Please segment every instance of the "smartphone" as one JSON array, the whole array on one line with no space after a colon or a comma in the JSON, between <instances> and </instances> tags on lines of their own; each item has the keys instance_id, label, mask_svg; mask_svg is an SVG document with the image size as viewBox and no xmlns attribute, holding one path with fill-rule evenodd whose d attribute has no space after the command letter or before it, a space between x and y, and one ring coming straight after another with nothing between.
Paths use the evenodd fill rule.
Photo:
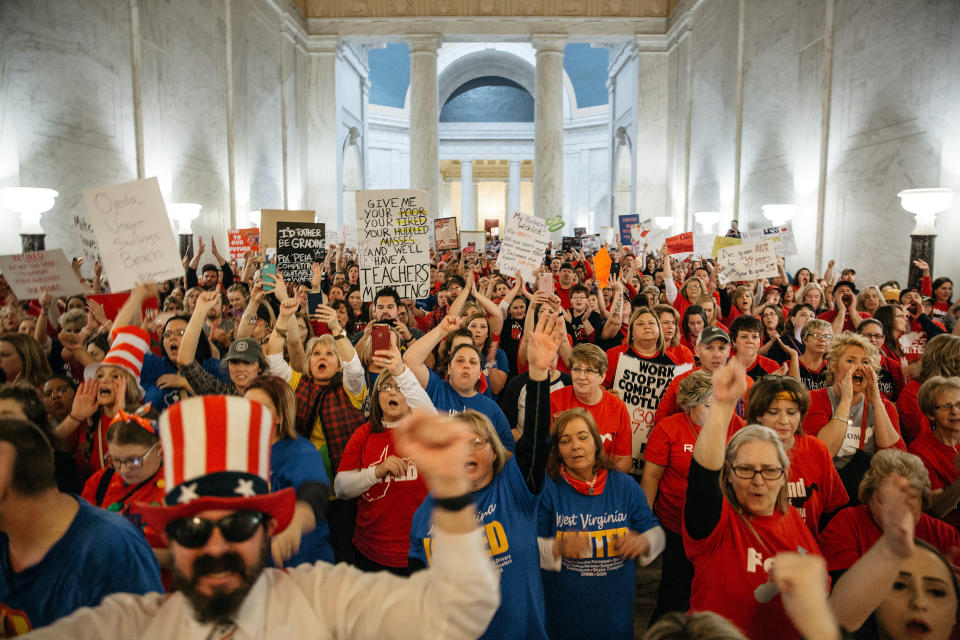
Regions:
<instances>
[{"instance_id":1,"label":"smartphone","mask_svg":"<svg viewBox=\"0 0 960 640\"><path fill-rule=\"evenodd\" d=\"M308 312L311 318L315 318L317 306L323 304L323 292L307 292L307 300Z\"/></svg>"},{"instance_id":2,"label":"smartphone","mask_svg":"<svg viewBox=\"0 0 960 640\"><path fill-rule=\"evenodd\" d=\"M540 274L537 279L537 291L552 296L554 293L554 282L553 275L549 273L545 274Z\"/></svg>"},{"instance_id":3,"label":"smartphone","mask_svg":"<svg viewBox=\"0 0 960 640\"><path fill-rule=\"evenodd\" d=\"M376 354L378 351L390 349L390 330L387 324L373 324L371 330L371 344L372 354Z\"/></svg>"},{"instance_id":4,"label":"smartphone","mask_svg":"<svg viewBox=\"0 0 960 640\"><path fill-rule=\"evenodd\" d=\"M263 282L263 292L268 293L274 291L275 287L276 271L276 264L264 264L261 268L261 279ZM272 277L270 278L263 277L268 273Z\"/></svg>"}]
</instances>

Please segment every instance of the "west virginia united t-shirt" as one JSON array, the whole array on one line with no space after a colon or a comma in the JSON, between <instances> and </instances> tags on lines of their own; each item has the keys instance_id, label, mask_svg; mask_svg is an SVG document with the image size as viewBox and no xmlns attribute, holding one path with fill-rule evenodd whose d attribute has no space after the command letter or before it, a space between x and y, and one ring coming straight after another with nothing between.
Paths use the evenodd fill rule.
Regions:
<instances>
[{"instance_id":1,"label":"west virginia united t-shirt","mask_svg":"<svg viewBox=\"0 0 960 640\"><path fill-rule=\"evenodd\" d=\"M435 407L441 412L458 413L468 409L473 409L487 416L491 421L504 447L512 453L515 447L515 443L510 427L502 410L492 398L480 393L468 397L459 395L449 383L438 376L433 371L429 369L429 380L426 391Z\"/></svg>"},{"instance_id":2,"label":"west virginia united t-shirt","mask_svg":"<svg viewBox=\"0 0 960 640\"><path fill-rule=\"evenodd\" d=\"M530 493L513 456L488 485L473 494L478 520L487 542L491 559L501 572L501 604L482 638L491 640L508 639L546 640L543 588L539 570L539 552L536 527L536 505L539 497ZM410 557L429 565L432 553L431 518L434 506L434 499L429 494L414 514L410 535Z\"/></svg>"},{"instance_id":3,"label":"west virginia united t-shirt","mask_svg":"<svg viewBox=\"0 0 960 640\"><path fill-rule=\"evenodd\" d=\"M815 437L799 434L795 436L795 445L787 452L790 462L787 488L790 504L795 507L806 523L812 534L817 538L819 519L823 513L837 510L845 505L849 498L833 463L832 458L825 444Z\"/></svg>"},{"instance_id":4,"label":"west virginia united t-shirt","mask_svg":"<svg viewBox=\"0 0 960 640\"><path fill-rule=\"evenodd\" d=\"M740 516L724 498L720 522L707 537L701 540L693 540L684 527L684 547L694 567L694 577L691 590L690 609L694 611L713 611L731 620L752 640L784 640L801 638L783 608L778 589L770 580L767 572L775 555L783 551L820 555L820 551L811 533L795 509L789 506L786 515L776 511L770 516Z\"/></svg>"},{"instance_id":5,"label":"west virginia united t-shirt","mask_svg":"<svg viewBox=\"0 0 960 640\"><path fill-rule=\"evenodd\" d=\"M357 515L353 541L358 550L366 557L380 564L393 567L406 567L409 550L409 534L414 513L427 494L427 489L412 461L407 460L407 473L399 478L388 475L362 494L357 504ZM376 467L391 456L403 457L396 451L390 430L377 433L372 432L370 423L365 423L354 432L347 444L338 471L351 471Z\"/></svg>"},{"instance_id":6,"label":"west virginia united t-shirt","mask_svg":"<svg viewBox=\"0 0 960 640\"><path fill-rule=\"evenodd\" d=\"M564 558L560 572L541 570L546 601L548 635L553 640L563 639L600 638L613 640L633 638L633 608L636 583L634 559L625 560L618 552L617 539L624 536L631 530L642 533L658 525L641 488L629 475L610 470L602 493L594 496L582 495L563 480L546 482L538 510L538 536L560 539L566 532L589 532L591 540L590 552L580 559Z\"/></svg>"},{"instance_id":7,"label":"west virginia united t-shirt","mask_svg":"<svg viewBox=\"0 0 960 640\"><path fill-rule=\"evenodd\" d=\"M79 498L79 510L63 537L52 546L40 562L17 573L12 570L8 553L9 539L0 531L0 635L6 637L18 635L39 627L48 625L81 607L98 605L105 595L120 592L141 594L163 591L157 559L142 533L122 516L93 506Z\"/></svg>"}]
</instances>

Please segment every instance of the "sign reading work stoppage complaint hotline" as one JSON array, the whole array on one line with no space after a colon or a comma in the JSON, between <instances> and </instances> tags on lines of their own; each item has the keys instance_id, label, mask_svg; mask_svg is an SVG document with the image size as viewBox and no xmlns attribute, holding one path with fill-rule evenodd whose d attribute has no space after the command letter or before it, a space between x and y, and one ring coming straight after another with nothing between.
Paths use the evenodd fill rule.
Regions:
<instances>
[{"instance_id":1,"label":"sign reading work stoppage complaint hotline","mask_svg":"<svg viewBox=\"0 0 960 640\"><path fill-rule=\"evenodd\" d=\"M420 190L368 190L357 192L357 226L359 246L358 256L361 294L364 301L373 301L379 289L393 287L401 298L422 299L429 296L429 280L430 220L427 208L428 192Z\"/></svg>"}]
</instances>

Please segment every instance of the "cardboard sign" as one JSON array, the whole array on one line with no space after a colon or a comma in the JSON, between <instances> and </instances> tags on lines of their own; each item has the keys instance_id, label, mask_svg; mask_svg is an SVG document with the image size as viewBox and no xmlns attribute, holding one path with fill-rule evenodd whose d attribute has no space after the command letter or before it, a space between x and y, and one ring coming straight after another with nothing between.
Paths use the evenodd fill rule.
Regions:
<instances>
[{"instance_id":1,"label":"cardboard sign","mask_svg":"<svg viewBox=\"0 0 960 640\"><path fill-rule=\"evenodd\" d=\"M635 225L638 225L640 221L638 214L619 215L619 227L620 241L623 246L627 246L631 244L632 240L631 231Z\"/></svg>"},{"instance_id":2,"label":"cardboard sign","mask_svg":"<svg viewBox=\"0 0 960 640\"><path fill-rule=\"evenodd\" d=\"M773 241L774 250L776 254L784 257L796 255L798 253L791 225L788 223L778 227L772 227L741 232L741 236L744 243L755 242L760 242L765 240L769 240Z\"/></svg>"},{"instance_id":3,"label":"cardboard sign","mask_svg":"<svg viewBox=\"0 0 960 640\"><path fill-rule=\"evenodd\" d=\"M447 218L439 218L434 221L434 248L438 251L454 250L459 248L459 243L457 229L456 218L451 217Z\"/></svg>"},{"instance_id":4,"label":"cardboard sign","mask_svg":"<svg viewBox=\"0 0 960 640\"><path fill-rule=\"evenodd\" d=\"M716 258L719 254L719 251L725 248L739 245L743 243L742 239L723 236L716 236L714 240L711 256Z\"/></svg>"},{"instance_id":5,"label":"cardboard sign","mask_svg":"<svg viewBox=\"0 0 960 640\"><path fill-rule=\"evenodd\" d=\"M694 243L693 232L686 232L666 238L665 242L669 254L689 253L694 251Z\"/></svg>"},{"instance_id":6,"label":"cardboard sign","mask_svg":"<svg viewBox=\"0 0 960 640\"><path fill-rule=\"evenodd\" d=\"M303 223L280 221L277 225L277 244L276 265L285 282L294 282L300 284L310 284L313 276L312 267L312 262L323 263L326 253L326 246L325 225L321 223Z\"/></svg>"},{"instance_id":7,"label":"cardboard sign","mask_svg":"<svg viewBox=\"0 0 960 640\"><path fill-rule=\"evenodd\" d=\"M102 262L113 292L130 290L136 282L159 281L183 277L184 269L156 177L127 183L85 190L83 195L101 252Z\"/></svg>"},{"instance_id":8,"label":"cardboard sign","mask_svg":"<svg viewBox=\"0 0 960 640\"><path fill-rule=\"evenodd\" d=\"M599 251L601 247L600 234L593 234L581 237L581 247L585 252L593 254Z\"/></svg>"},{"instance_id":9,"label":"cardboard sign","mask_svg":"<svg viewBox=\"0 0 960 640\"><path fill-rule=\"evenodd\" d=\"M474 250L472 251L483 252L485 249L485 231L460 231L459 236L461 251Z\"/></svg>"},{"instance_id":10,"label":"cardboard sign","mask_svg":"<svg viewBox=\"0 0 960 640\"><path fill-rule=\"evenodd\" d=\"M401 298L422 299L429 296L430 236L429 214L426 209L428 192L420 190L371 190L356 192L357 227L360 234L358 255L360 271L360 286L363 301L373 301L380 288L393 287Z\"/></svg>"},{"instance_id":11,"label":"cardboard sign","mask_svg":"<svg viewBox=\"0 0 960 640\"><path fill-rule=\"evenodd\" d=\"M549 239L549 232L543 219L514 211L507 219L506 230L497 263L500 273L513 274L520 271L525 282L532 284L535 278L535 274L543 262Z\"/></svg>"},{"instance_id":12,"label":"cardboard sign","mask_svg":"<svg viewBox=\"0 0 960 640\"><path fill-rule=\"evenodd\" d=\"M277 238L276 229L277 221L292 222L311 223L315 222L316 216L315 211L301 210L274 210L262 209L261 214L260 237L260 247L264 249L273 248L277 248Z\"/></svg>"},{"instance_id":13,"label":"cardboard sign","mask_svg":"<svg viewBox=\"0 0 960 640\"><path fill-rule=\"evenodd\" d=\"M692 364L675 365L671 363L660 363L636 358L621 354L613 381L613 389L619 390L630 415L633 445L631 472L637 474L642 473L643 455L650 432L654 424L654 416L658 405L667 387L674 377L692 368Z\"/></svg>"},{"instance_id":14,"label":"cardboard sign","mask_svg":"<svg viewBox=\"0 0 960 640\"><path fill-rule=\"evenodd\" d=\"M89 223L85 215L75 214L73 217L75 227L78 231L81 242L85 264L89 267L87 270L92 276L95 262L101 262L100 254L94 229Z\"/></svg>"},{"instance_id":15,"label":"cardboard sign","mask_svg":"<svg viewBox=\"0 0 960 640\"><path fill-rule=\"evenodd\" d=\"M774 277L779 274L772 240L756 243L746 243L722 249L718 252L718 264L723 267L719 274L719 284L724 285L730 282L751 280Z\"/></svg>"},{"instance_id":16,"label":"cardboard sign","mask_svg":"<svg viewBox=\"0 0 960 640\"><path fill-rule=\"evenodd\" d=\"M582 238L586 233L586 228L584 227L575 227L574 230L574 236L578 239Z\"/></svg>"},{"instance_id":17,"label":"cardboard sign","mask_svg":"<svg viewBox=\"0 0 960 640\"><path fill-rule=\"evenodd\" d=\"M235 259L242 262L245 254L249 251L255 251L259 250L259 240L260 234L258 228L246 228L242 229L228 229L228 244L231 259Z\"/></svg>"},{"instance_id":18,"label":"cardboard sign","mask_svg":"<svg viewBox=\"0 0 960 640\"><path fill-rule=\"evenodd\" d=\"M0 256L0 270L14 293L21 300L39 299L46 292L55 297L77 295L82 295L84 290L62 249L46 250L19 254Z\"/></svg>"},{"instance_id":19,"label":"cardboard sign","mask_svg":"<svg viewBox=\"0 0 960 640\"><path fill-rule=\"evenodd\" d=\"M130 294L126 291L121 293L90 294L85 297L89 300L93 300L102 306L106 317L111 321L115 319L119 311L127 300ZM144 311L151 309L159 310L156 297L150 297L146 297L141 305L141 317Z\"/></svg>"},{"instance_id":20,"label":"cardboard sign","mask_svg":"<svg viewBox=\"0 0 960 640\"><path fill-rule=\"evenodd\" d=\"M573 236L562 236L562 251L565 252L575 250L578 248L579 242L577 237Z\"/></svg>"}]
</instances>

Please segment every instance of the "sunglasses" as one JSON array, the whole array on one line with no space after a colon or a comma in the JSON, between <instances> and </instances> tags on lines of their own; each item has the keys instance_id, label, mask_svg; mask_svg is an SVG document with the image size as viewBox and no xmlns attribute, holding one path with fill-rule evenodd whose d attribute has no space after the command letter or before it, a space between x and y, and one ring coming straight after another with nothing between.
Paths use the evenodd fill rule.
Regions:
<instances>
[{"instance_id":1,"label":"sunglasses","mask_svg":"<svg viewBox=\"0 0 960 640\"><path fill-rule=\"evenodd\" d=\"M197 517L183 518L170 522L165 529L168 537L182 547L194 549L202 547L208 542L215 528L219 529L222 535L228 542L237 543L249 540L267 517L265 513L253 511L239 511L216 521Z\"/></svg>"}]
</instances>

